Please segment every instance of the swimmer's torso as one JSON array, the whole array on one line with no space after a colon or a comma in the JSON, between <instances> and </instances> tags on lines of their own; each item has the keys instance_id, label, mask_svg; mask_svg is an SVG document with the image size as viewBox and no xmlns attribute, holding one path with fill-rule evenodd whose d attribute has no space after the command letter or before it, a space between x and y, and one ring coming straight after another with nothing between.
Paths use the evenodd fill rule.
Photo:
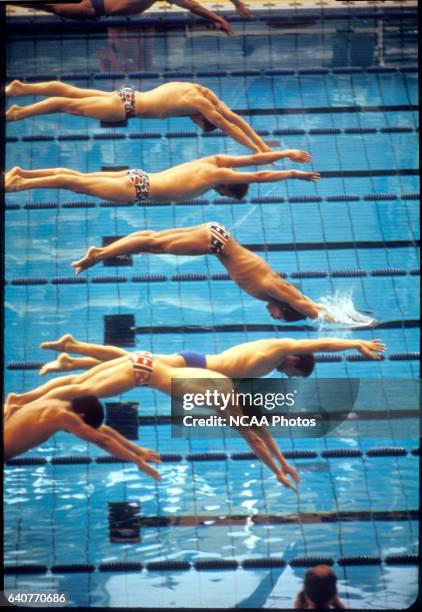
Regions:
<instances>
[{"instance_id":1,"label":"swimmer's torso","mask_svg":"<svg viewBox=\"0 0 422 612\"><path fill-rule=\"evenodd\" d=\"M228 349L218 354L206 354L206 368L218 372L228 377L238 378L247 377L258 377L266 375L278 367L284 355L282 349L281 342L276 339L265 339L252 342L244 343ZM184 358L178 354L171 355L156 355L157 359L169 366L176 368L187 367Z\"/></svg>"},{"instance_id":2,"label":"swimmer's torso","mask_svg":"<svg viewBox=\"0 0 422 612\"><path fill-rule=\"evenodd\" d=\"M57 412L57 406L64 403L58 400L37 400L18 409L6 421L4 428L4 439L5 459L18 455L41 444L57 431L57 427L52 417L53 413Z\"/></svg>"},{"instance_id":3,"label":"swimmer's torso","mask_svg":"<svg viewBox=\"0 0 422 612\"><path fill-rule=\"evenodd\" d=\"M218 257L227 270L231 278L246 292L256 298L266 301L269 296L265 283L270 282L272 278L276 276L267 263L261 258L251 251L243 247L231 238L227 243L222 253Z\"/></svg>"},{"instance_id":4,"label":"swimmer's torso","mask_svg":"<svg viewBox=\"0 0 422 612\"><path fill-rule=\"evenodd\" d=\"M213 174L216 174L216 166L203 159L178 165L157 173L149 173L150 186L149 195L150 198L158 201L166 201L170 199L173 201L182 201L200 196L213 186Z\"/></svg>"},{"instance_id":5,"label":"swimmer's torso","mask_svg":"<svg viewBox=\"0 0 422 612\"><path fill-rule=\"evenodd\" d=\"M135 93L135 108L136 116L150 118L165 118L171 116L182 116L192 114L196 112L192 104L192 98L197 97L199 94L197 85L191 83L177 82L168 82L150 91Z\"/></svg>"}]
</instances>

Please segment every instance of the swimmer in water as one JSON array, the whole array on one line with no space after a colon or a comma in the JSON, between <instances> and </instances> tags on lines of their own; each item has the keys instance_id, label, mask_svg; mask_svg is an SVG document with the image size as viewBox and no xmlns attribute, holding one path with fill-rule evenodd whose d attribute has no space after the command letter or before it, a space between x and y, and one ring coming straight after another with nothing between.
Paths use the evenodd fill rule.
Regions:
<instances>
[{"instance_id":1,"label":"swimmer in water","mask_svg":"<svg viewBox=\"0 0 422 612\"><path fill-rule=\"evenodd\" d=\"M94 444L123 461L130 461L135 463L139 469L156 480L161 480L161 475L146 462L150 461L158 463L160 459L157 453L140 447L134 444L112 428L103 424L104 418L104 408L97 398L88 394L75 396L71 399L63 400L56 398L42 398L23 404L16 404L12 401L6 402L4 420L4 457L6 461L38 446L60 431L71 433L83 440Z\"/></svg>"},{"instance_id":2,"label":"swimmer in water","mask_svg":"<svg viewBox=\"0 0 422 612\"><path fill-rule=\"evenodd\" d=\"M276 370L288 376L307 377L312 373L315 363L314 354L340 352L354 349L367 358L378 361L387 348L381 340L371 340L334 338L326 338L297 340L289 338L274 338L257 340L236 345L220 353L208 354L188 350L173 354L154 354L155 358L174 368L188 367L210 369L231 378L255 378L265 376ZM40 369L40 375L56 372L91 369L103 363L130 354L124 348L110 345L101 345L79 341L70 334L66 334L58 340L41 343L40 348L47 350L55 350L61 353L56 360L46 364ZM85 356L81 358L71 357L69 352Z\"/></svg>"},{"instance_id":3,"label":"swimmer in water","mask_svg":"<svg viewBox=\"0 0 422 612\"><path fill-rule=\"evenodd\" d=\"M19 6L41 10L63 18L81 20L96 20L103 17L138 15L143 13L155 4L156 0L81 0L80 2L68 3L32 3L20 2ZM173 4L190 12L202 18L216 29L230 36L234 35L234 31L226 20L217 14L207 9L195 0L164 0L169 4ZM252 13L241 0L231 0L239 15L247 19L252 19Z\"/></svg>"},{"instance_id":4,"label":"swimmer in water","mask_svg":"<svg viewBox=\"0 0 422 612\"><path fill-rule=\"evenodd\" d=\"M250 183L278 182L289 179L295 179L314 182L320 179L319 173L294 170L264 170L248 172L237 172L234 167L269 164L285 158L301 163L312 161L309 154L298 150L287 150L241 156L215 155L204 157L197 160L181 164L160 172L148 173L140 169L84 173L64 168L55 168L35 170L24 170L19 167L14 167L5 174L5 188L8 193L39 188L64 189L77 193L81 193L114 202L131 202L142 205L143 200L162 202L183 202L199 196L211 189L222 195L226 195L241 200L248 190Z\"/></svg>"},{"instance_id":5,"label":"swimmer in water","mask_svg":"<svg viewBox=\"0 0 422 612\"><path fill-rule=\"evenodd\" d=\"M187 116L205 132L208 133L218 128L244 146L255 152L268 152L272 150L242 117L235 113L209 89L199 84L186 82L171 82L165 83L149 91L140 92L128 87L123 87L113 93L91 89L83 89L57 81L41 83L23 83L15 79L6 88L6 95L11 96L37 95L49 96L44 100L24 106L14 104L6 111L6 120L14 121L33 116L55 113L66 113L106 121L121 121L131 118L166 118L176 116Z\"/></svg>"},{"instance_id":6,"label":"swimmer in water","mask_svg":"<svg viewBox=\"0 0 422 612\"><path fill-rule=\"evenodd\" d=\"M385 347L381 341L350 340L338 338L328 338L313 340L274 339L254 341L235 346L219 354L207 355L192 351L185 351L171 355L153 355L144 352L130 353L119 347L97 345L78 341L68 334L56 341L42 343L40 348L82 354L84 358L72 358L67 353L59 355L58 359L43 367L40 374L66 370L91 369L86 374L79 376L68 376L51 380L37 389L23 394L9 394L8 404L16 407L45 398L57 397L61 398L89 392L104 397L122 393L137 385L149 385L166 393L171 394L171 378L198 378L212 381L216 377L228 383L228 378L246 378L264 376L275 369L289 376L309 376L314 366L313 352L336 352L355 348L372 359L379 359L378 353L384 353ZM251 448L268 467L276 474L279 481L286 486L296 489L289 480L288 474L297 485L300 481L299 474L287 461L267 429L262 426L254 432L248 429L239 430ZM280 465L274 465L274 460Z\"/></svg>"},{"instance_id":7,"label":"swimmer in water","mask_svg":"<svg viewBox=\"0 0 422 612\"><path fill-rule=\"evenodd\" d=\"M214 254L223 265L234 282L248 294L267 303L267 310L274 319L294 322L305 318L325 320L329 322L335 321L327 307L308 298L292 285L271 269L266 261L237 242L226 227L217 222L210 222L199 226L158 231L143 230L130 234L103 247L90 247L82 258L71 264L77 274L111 257L123 255L147 253L160 254L170 254L182 256L197 256L207 254ZM356 313L356 324L362 324L362 319L358 319L359 313ZM353 324L353 317L350 315L346 323Z\"/></svg>"},{"instance_id":8,"label":"swimmer in water","mask_svg":"<svg viewBox=\"0 0 422 612\"><path fill-rule=\"evenodd\" d=\"M71 375L51 380L36 389L21 394L9 393L5 406L6 416L11 408L19 414L19 406L25 406L34 402L57 400L70 403L74 398L86 395L93 395L98 398L111 397L122 394L138 386L149 386L170 396L175 393L174 382L179 379L178 394L179 399L187 393L204 393L211 388L230 397L233 390L233 384L229 378L220 373L199 367L172 367L147 351L134 351L112 360L104 362L81 375ZM297 492L295 485L288 479L289 474L295 483L300 483L300 478L296 470L289 465L266 428L252 428L246 425L232 425L245 440L255 454L276 476L278 481ZM245 416L240 407L229 402L224 411L224 417L240 417ZM221 406L215 405L209 409L220 413Z\"/></svg>"}]
</instances>

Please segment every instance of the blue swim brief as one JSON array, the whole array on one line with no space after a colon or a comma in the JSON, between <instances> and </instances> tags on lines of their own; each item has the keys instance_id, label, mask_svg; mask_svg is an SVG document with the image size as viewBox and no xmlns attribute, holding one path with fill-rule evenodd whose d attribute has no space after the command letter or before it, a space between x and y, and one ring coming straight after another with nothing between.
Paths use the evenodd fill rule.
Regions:
<instances>
[{"instance_id":1,"label":"blue swim brief","mask_svg":"<svg viewBox=\"0 0 422 612\"><path fill-rule=\"evenodd\" d=\"M177 353L184 359L186 367L199 368L207 369L206 355L204 354L192 351L184 351Z\"/></svg>"}]
</instances>

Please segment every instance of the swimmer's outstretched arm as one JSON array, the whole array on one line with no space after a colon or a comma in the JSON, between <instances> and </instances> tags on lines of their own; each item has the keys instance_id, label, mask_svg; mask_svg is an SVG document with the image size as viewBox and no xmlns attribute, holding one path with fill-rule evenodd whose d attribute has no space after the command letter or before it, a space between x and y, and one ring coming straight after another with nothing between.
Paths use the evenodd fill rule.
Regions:
<instances>
[{"instance_id":1,"label":"swimmer's outstretched arm","mask_svg":"<svg viewBox=\"0 0 422 612\"><path fill-rule=\"evenodd\" d=\"M279 481L285 486L290 488L296 492L296 489L287 478L285 472L288 470L284 470L277 467L272 457L273 452L272 451L267 444L268 438L263 439L249 427L245 426L237 426L233 425L233 428L236 429L245 440L251 449L256 455L276 476ZM229 406L226 413L227 416L243 416L243 413L239 407L233 406ZM298 475L296 472L296 483L300 480ZM283 465L288 465L287 462Z\"/></svg>"},{"instance_id":2,"label":"swimmer's outstretched arm","mask_svg":"<svg viewBox=\"0 0 422 612\"><path fill-rule=\"evenodd\" d=\"M304 151L295 149L290 149L286 150L265 152L261 152L250 155L234 156L230 155L218 154L215 155L215 162L219 167L226 168L270 164L285 158L289 158L293 161L300 163L307 163L312 161L310 154Z\"/></svg>"},{"instance_id":3,"label":"swimmer's outstretched arm","mask_svg":"<svg viewBox=\"0 0 422 612\"><path fill-rule=\"evenodd\" d=\"M287 353L302 354L320 352L338 352L352 349L356 349L362 354L374 360L381 360L381 354L386 351L386 346L381 340L377 339L368 341L359 339L325 338L320 339L292 340L281 340L281 346L286 342L289 348L283 348L283 352Z\"/></svg>"},{"instance_id":4,"label":"swimmer's outstretched arm","mask_svg":"<svg viewBox=\"0 0 422 612\"><path fill-rule=\"evenodd\" d=\"M320 179L320 174L317 172L307 172L295 170L261 170L254 172L238 172L234 170L226 169L221 169L221 182L228 184L253 183L276 182L291 179L295 179L316 182Z\"/></svg>"},{"instance_id":5,"label":"swimmer's outstretched arm","mask_svg":"<svg viewBox=\"0 0 422 612\"><path fill-rule=\"evenodd\" d=\"M122 442L120 434L107 426L102 426L96 430L86 424L78 415L67 412L61 417L61 424L62 428L84 440L95 444L117 458L135 463L139 469L156 480L161 480L160 474L146 463L146 461L160 462L158 455L152 451L140 448L126 440Z\"/></svg>"},{"instance_id":6,"label":"swimmer's outstretched arm","mask_svg":"<svg viewBox=\"0 0 422 612\"><path fill-rule=\"evenodd\" d=\"M231 2L234 6L235 7L238 14L246 19L253 19L253 17L252 13L248 7L241 1L243 0L230 0Z\"/></svg>"},{"instance_id":7,"label":"swimmer's outstretched arm","mask_svg":"<svg viewBox=\"0 0 422 612\"><path fill-rule=\"evenodd\" d=\"M207 120L239 143L255 152L268 151L269 147L262 140L245 121L226 107L226 111L223 110L221 101L212 102L204 96L198 96L190 102L197 112L204 116Z\"/></svg>"},{"instance_id":8,"label":"swimmer's outstretched arm","mask_svg":"<svg viewBox=\"0 0 422 612\"><path fill-rule=\"evenodd\" d=\"M300 482L300 477L297 471L288 463L271 434L266 427L263 425L258 427L257 433L263 441L271 454L279 461L281 469L278 475L278 479L286 486L296 490L294 486L293 487L285 474L289 474L298 485Z\"/></svg>"},{"instance_id":9,"label":"swimmer's outstretched arm","mask_svg":"<svg viewBox=\"0 0 422 612\"><path fill-rule=\"evenodd\" d=\"M203 18L212 24L216 29L221 31L230 36L235 35L234 31L226 20L215 13L210 11L194 0L168 0L169 2L187 10Z\"/></svg>"},{"instance_id":10,"label":"swimmer's outstretched arm","mask_svg":"<svg viewBox=\"0 0 422 612\"><path fill-rule=\"evenodd\" d=\"M125 436L121 435L118 431L106 425L102 425L98 430L107 434L118 443L125 448L129 450L137 455L141 457L146 461L149 461L157 463L161 462L159 454L152 450L146 449L135 444L128 440Z\"/></svg>"}]
</instances>

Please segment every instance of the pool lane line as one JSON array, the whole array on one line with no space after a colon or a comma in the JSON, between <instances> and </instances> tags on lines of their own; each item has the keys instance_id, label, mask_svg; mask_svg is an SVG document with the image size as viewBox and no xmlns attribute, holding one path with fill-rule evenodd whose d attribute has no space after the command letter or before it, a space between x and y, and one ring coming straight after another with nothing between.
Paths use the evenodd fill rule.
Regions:
<instances>
[{"instance_id":1,"label":"pool lane line","mask_svg":"<svg viewBox=\"0 0 422 612\"><path fill-rule=\"evenodd\" d=\"M417 565L419 561L419 555L410 553L386 555L382 558L377 556L366 555L346 556L334 559L328 555L324 556L318 555L296 557L288 561L281 557L257 557L243 560L231 559L203 559L193 562L179 560L153 561L144 564L140 562L126 560L103 562L97 566L87 563L70 563L53 565L49 567L41 563L4 564L4 575L25 575L44 574L49 571L53 574L86 573L93 573L94 571L120 573L133 571L138 572L145 570L149 572L184 571L194 570L199 571L221 571L257 569L265 569L275 567L284 567L288 565L292 567L312 567L319 564L347 566L366 566L371 565L378 566L382 564L405 566L406 565Z\"/></svg>"},{"instance_id":2,"label":"pool lane line","mask_svg":"<svg viewBox=\"0 0 422 612\"><path fill-rule=\"evenodd\" d=\"M419 446L410 450L400 447L387 447L373 447L365 452L359 449L344 448L328 449L321 451L302 450L298 449L284 451L285 459L305 460L321 458L326 459L345 459L349 460L356 459L365 460L362 458L374 459L382 457L418 457L420 452ZM86 455L63 455L48 458L36 456L24 456L11 459L6 462L5 466L17 466L24 467L36 465L76 465L92 463L105 464L132 464L127 460L123 460L110 455L102 455L94 457ZM190 453L185 455L176 452L160 453L160 458L163 463L204 461L208 462L223 461L246 461L258 459L252 451L238 451L230 453L214 451ZM145 417L155 419L157 417Z\"/></svg>"}]
</instances>

